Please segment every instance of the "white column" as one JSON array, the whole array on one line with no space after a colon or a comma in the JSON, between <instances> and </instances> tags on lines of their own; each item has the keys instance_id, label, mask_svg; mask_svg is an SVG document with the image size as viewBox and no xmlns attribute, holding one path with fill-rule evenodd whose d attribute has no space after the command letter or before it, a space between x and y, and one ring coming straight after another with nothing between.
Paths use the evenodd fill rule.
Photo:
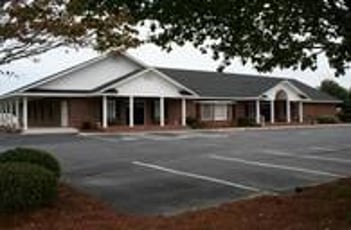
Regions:
<instances>
[{"instance_id":1,"label":"white column","mask_svg":"<svg viewBox=\"0 0 351 230\"><path fill-rule=\"evenodd\" d=\"M2 115L3 125L6 126L7 126L7 101L5 101L7 100L3 101L3 117Z\"/></svg>"},{"instance_id":2,"label":"white column","mask_svg":"<svg viewBox=\"0 0 351 230\"><path fill-rule=\"evenodd\" d=\"M108 127L107 114L108 113L107 108L108 110L107 106L108 108L107 103L107 96L103 96L102 99L102 128L106 129Z\"/></svg>"},{"instance_id":3,"label":"white column","mask_svg":"<svg viewBox=\"0 0 351 230\"><path fill-rule=\"evenodd\" d=\"M28 128L28 101L27 97L23 97L22 114L22 128L25 132Z\"/></svg>"},{"instance_id":4,"label":"white column","mask_svg":"<svg viewBox=\"0 0 351 230\"><path fill-rule=\"evenodd\" d=\"M9 127L12 129L14 126L14 109L13 102L11 99L8 104L9 108L9 124L10 122Z\"/></svg>"},{"instance_id":5,"label":"white column","mask_svg":"<svg viewBox=\"0 0 351 230\"><path fill-rule=\"evenodd\" d=\"M162 96L160 99L160 126L163 127L165 126L165 100Z\"/></svg>"},{"instance_id":6,"label":"white column","mask_svg":"<svg viewBox=\"0 0 351 230\"><path fill-rule=\"evenodd\" d=\"M10 103L10 101L6 101L6 114L5 118L6 124L7 127L11 127L11 113L10 109L11 111L10 106L11 108Z\"/></svg>"},{"instance_id":7,"label":"white column","mask_svg":"<svg viewBox=\"0 0 351 230\"><path fill-rule=\"evenodd\" d=\"M67 100L62 100L61 103L61 126L64 127L68 127L68 104Z\"/></svg>"},{"instance_id":8,"label":"white column","mask_svg":"<svg viewBox=\"0 0 351 230\"><path fill-rule=\"evenodd\" d=\"M8 117L8 102L6 99L4 102L4 123L5 127L8 127L8 120L9 122Z\"/></svg>"},{"instance_id":9,"label":"white column","mask_svg":"<svg viewBox=\"0 0 351 230\"><path fill-rule=\"evenodd\" d=\"M5 103L3 100L1 103L1 109L0 114L1 112L1 118L0 116L2 126L5 126Z\"/></svg>"},{"instance_id":10,"label":"white column","mask_svg":"<svg viewBox=\"0 0 351 230\"><path fill-rule=\"evenodd\" d=\"M286 103L286 121L287 123L291 123L291 105L289 100L287 98Z\"/></svg>"},{"instance_id":11,"label":"white column","mask_svg":"<svg viewBox=\"0 0 351 230\"><path fill-rule=\"evenodd\" d=\"M304 113L303 106L303 102L299 102L299 122L302 123L304 122Z\"/></svg>"},{"instance_id":12,"label":"white column","mask_svg":"<svg viewBox=\"0 0 351 230\"><path fill-rule=\"evenodd\" d=\"M0 101L0 126L2 126L3 122L3 103L4 102Z\"/></svg>"},{"instance_id":13,"label":"white column","mask_svg":"<svg viewBox=\"0 0 351 230\"><path fill-rule=\"evenodd\" d=\"M129 98L129 127L133 128L134 126L134 98L135 97L131 96Z\"/></svg>"},{"instance_id":14,"label":"white column","mask_svg":"<svg viewBox=\"0 0 351 230\"><path fill-rule=\"evenodd\" d=\"M6 127L7 125L6 121L7 122L6 116L7 118L6 112L7 114L7 101L5 101L7 100L3 101L2 106L2 115L3 113L2 118L3 126Z\"/></svg>"},{"instance_id":15,"label":"white column","mask_svg":"<svg viewBox=\"0 0 351 230\"><path fill-rule=\"evenodd\" d=\"M259 124L261 123L261 119L260 104L260 100L257 100L256 103L256 123Z\"/></svg>"},{"instance_id":16,"label":"white column","mask_svg":"<svg viewBox=\"0 0 351 230\"><path fill-rule=\"evenodd\" d=\"M271 124L274 124L275 122L275 102L273 99L270 103L270 107L271 111L270 113L271 117Z\"/></svg>"},{"instance_id":17,"label":"white column","mask_svg":"<svg viewBox=\"0 0 351 230\"><path fill-rule=\"evenodd\" d=\"M19 109L20 104L18 99L16 99L15 104L15 113L16 121L14 122L16 122L15 126L16 124L16 129L18 129L21 127L19 126L20 120L20 107Z\"/></svg>"},{"instance_id":18,"label":"white column","mask_svg":"<svg viewBox=\"0 0 351 230\"><path fill-rule=\"evenodd\" d=\"M184 97L181 102L181 122L182 126L186 127L184 126L188 125L186 123L186 113L187 115L186 106L186 100Z\"/></svg>"},{"instance_id":19,"label":"white column","mask_svg":"<svg viewBox=\"0 0 351 230\"><path fill-rule=\"evenodd\" d=\"M5 111L6 113L5 109L6 105L4 101L2 101L1 106L2 107L1 112L2 113L1 116L2 125L5 126Z\"/></svg>"}]
</instances>

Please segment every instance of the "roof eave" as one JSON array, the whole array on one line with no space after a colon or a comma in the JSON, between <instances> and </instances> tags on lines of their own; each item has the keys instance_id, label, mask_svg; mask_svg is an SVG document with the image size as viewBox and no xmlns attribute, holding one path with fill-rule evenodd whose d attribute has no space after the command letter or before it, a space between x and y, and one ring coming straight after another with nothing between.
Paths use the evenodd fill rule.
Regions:
<instances>
[{"instance_id":1,"label":"roof eave","mask_svg":"<svg viewBox=\"0 0 351 230\"><path fill-rule=\"evenodd\" d=\"M344 102L340 100L315 100L311 99L313 100L306 101L306 103L318 103L333 104L341 104Z\"/></svg>"}]
</instances>

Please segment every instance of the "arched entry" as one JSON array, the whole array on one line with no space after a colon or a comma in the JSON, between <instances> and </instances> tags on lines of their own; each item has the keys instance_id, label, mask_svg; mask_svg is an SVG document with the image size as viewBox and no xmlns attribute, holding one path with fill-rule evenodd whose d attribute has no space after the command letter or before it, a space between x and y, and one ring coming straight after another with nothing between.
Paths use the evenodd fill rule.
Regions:
<instances>
[{"instance_id":1,"label":"arched entry","mask_svg":"<svg viewBox=\"0 0 351 230\"><path fill-rule=\"evenodd\" d=\"M284 101L288 100L288 94L283 90L279 90L276 94L276 95L275 99L279 101L280 99L280 101L284 100Z\"/></svg>"}]
</instances>

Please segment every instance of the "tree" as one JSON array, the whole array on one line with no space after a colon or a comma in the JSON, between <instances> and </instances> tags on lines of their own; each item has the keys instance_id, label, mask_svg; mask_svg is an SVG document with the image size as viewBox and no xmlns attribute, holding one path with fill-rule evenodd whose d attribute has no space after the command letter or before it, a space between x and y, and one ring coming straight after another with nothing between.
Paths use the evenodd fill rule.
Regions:
<instances>
[{"instance_id":1,"label":"tree","mask_svg":"<svg viewBox=\"0 0 351 230\"><path fill-rule=\"evenodd\" d=\"M332 80L324 80L321 85L320 88L320 90L338 99L343 101L347 101L349 98L350 93L348 90L341 86L336 82Z\"/></svg>"},{"instance_id":2,"label":"tree","mask_svg":"<svg viewBox=\"0 0 351 230\"><path fill-rule=\"evenodd\" d=\"M271 71L274 67L287 68L299 68L303 70L307 68L316 69L318 54L324 53L328 58L332 67L336 68L338 74L344 74L345 69L349 67L351 59L351 7L351 1L325 0L288 0L284 1L274 0L220 0L204 1L188 0L184 5L183 1L165 0L155 0L151 5L148 18L156 19L160 24L161 32L153 37L153 41L162 46L166 46L173 41L183 45L185 41L190 41L205 52L213 52L216 59L222 58L223 67L229 64L232 57L240 57L243 63L250 61L260 71Z\"/></svg>"},{"instance_id":3,"label":"tree","mask_svg":"<svg viewBox=\"0 0 351 230\"><path fill-rule=\"evenodd\" d=\"M342 121L347 122L351 122L351 90L348 90L341 86L336 82L332 80L327 80L323 81L320 87L320 90L342 101L343 101L343 103L341 107L342 111L339 117Z\"/></svg>"},{"instance_id":4,"label":"tree","mask_svg":"<svg viewBox=\"0 0 351 230\"><path fill-rule=\"evenodd\" d=\"M0 15L0 64L7 63L22 58L42 53L54 48L65 45L84 46L91 46L98 50L104 51L110 48L134 47L139 43L136 37L137 31L130 26L131 18L128 16L123 7L113 9L107 12L99 9L98 5L94 5L94 11L88 11L89 1L73 0L68 1L60 0L34 0L30 1L24 0L14 0L10 1L2 1Z\"/></svg>"},{"instance_id":5,"label":"tree","mask_svg":"<svg viewBox=\"0 0 351 230\"><path fill-rule=\"evenodd\" d=\"M29 46L39 53L43 50L36 49L37 44L46 42L50 38L51 43L47 47L58 45L57 40L62 43L79 45L86 44L91 44L99 50L105 50L113 48L128 47L145 41L136 39L135 26L146 21L152 34L146 41L152 42L170 51L173 43L181 45L191 42L204 53L211 52L214 58L222 60L221 70L231 63L232 58L240 58L243 63L251 62L258 71L271 71L274 67L316 70L318 55L324 53L329 61L330 65L336 69L336 74L344 74L346 69L350 68L351 54L351 1L347 0L199 0L182 1L178 0L38 0L25 1L13 0L4 5L0 21L5 21L4 26L0 26L1 43L11 40L18 40L23 44L24 50ZM6 61L14 60L12 53L5 53ZM32 42L39 38L39 42ZM5 19L10 16L11 20Z\"/></svg>"}]
</instances>

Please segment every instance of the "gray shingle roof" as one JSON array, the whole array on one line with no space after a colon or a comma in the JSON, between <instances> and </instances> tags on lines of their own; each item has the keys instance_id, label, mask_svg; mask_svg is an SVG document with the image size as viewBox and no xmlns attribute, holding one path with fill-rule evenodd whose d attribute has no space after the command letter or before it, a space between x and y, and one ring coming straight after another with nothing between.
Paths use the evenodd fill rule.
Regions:
<instances>
[{"instance_id":1,"label":"gray shingle roof","mask_svg":"<svg viewBox=\"0 0 351 230\"><path fill-rule=\"evenodd\" d=\"M202 97L212 97L245 98L258 97L276 85L283 81L288 81L308 96L315 101L338 101L338 100L320 91L294 79L290 79L270 77L266 77L251 75L234 74L214 72L197 71L162 68L157 69L181 84L194 91Z\"/></svg>"},{"instance_id":2,"label":"gray shingle roof","mask_svg":"<svg viewBox=\"0 0 351 230\"><path fill-rule=\"evenodd\" d=\"M321 91L315 88L309 86L301 82L294 79L290 79L288 80L296 86L296 87L307 95L313 100L320 101L339 101L339 102L341 101L334 97L333 97L328 94Z\"/></svg>"}]
</instances>

